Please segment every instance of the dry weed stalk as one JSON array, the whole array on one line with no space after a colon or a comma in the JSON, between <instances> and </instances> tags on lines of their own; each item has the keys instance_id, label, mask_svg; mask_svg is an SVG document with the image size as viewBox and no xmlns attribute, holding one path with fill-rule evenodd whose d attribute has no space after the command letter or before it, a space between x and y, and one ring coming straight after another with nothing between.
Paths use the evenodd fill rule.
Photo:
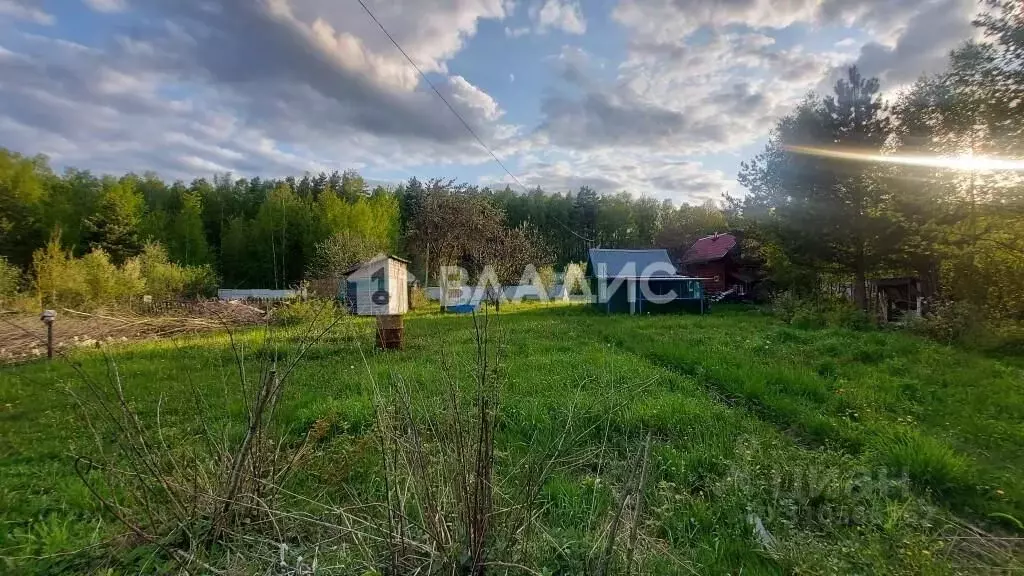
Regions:
<instances>
[{"instance_id":1,"label":"dry weed stalk","mask_svg":"<svg viewBox=\"0 0 1024 576\"><path fill-rule=\"evenodd\" d=\"M475 340L475 364L470 402L466 400L457 379L452 377L449 359L444 357L444 398L439 417L418 415L410 388L401 375L391 374L391 388L385 391L375 384L375 408L376 430L383 465L388 517L388 569L393 575L421 569L434 570L442 568L473 575L483 574L487 565L494 508L494 444L500 398L499 366L501 347L491 343L490 333L497 321L487 310L474 316Z\"/></svg>"},{"instance_id":2,"label":"dry weed stalk","mask_svg":"<svg viewBox=\"0 0 1024 576\"><path fill-rule=\"evenodd\" d=\"M521 459L498 470L495 451L501 411L502 357L500 318L485 309L474 317L474 345L472 362L461 366L448 347L441 346L442 384L440 398L425 398L399 374L391 373L388 387L374 383L375 432L381 456L387 503L384 560L388 574L427 573L479 576L492 571L536 573L524 563L534 536L547 536L539 523L541 490L553 473L574 471L604 452L603 444L599 449L579 449L581 441L596 431L605 430L602 441L606 443L610 417L628 401L614 391L584 392L589 380L580 381L569 405L565 423L553 438L530 440ZM638 493L645 482L649 446L638 456L630 490ZM630 501L631 551L639 538L640 506L634 493ZM584 398L601 406L600 416L588 426L579 426ZM468 386L460 384L459 374L471 374ZM637 387L638 392L652 383L646 382Z\"/></svg>"},{"instance_id":3,"label":"dry weed stalk","mask_svg":"<svg viewBox=\"0 0 1024 576\"><path fill-rule=\"evenodd\" d=\"M75 471L92 494L112 516L127 527L140 541L155 546L187 572L218 573L218 569L204 559L215 545L231 549L231 541L260 535L265 545L284 545L285 537L279 523L293 515L275 508L282 484L307 451L307 442L290 447L274 423L274 416L289 376L309 349L338 324L341 315L322 322L328 304L322 305L295 346L293 357L278 370L278 343L268 323L265 327L256 386L247 374L244 348L227 326L239 382L232 394L246 406L242 440L232 440L232 431L240 428L230 415L216 424L212 422L209 406L185 369L194 400L194 422L199 441L170 446L165 437L162 396L157 402L154 422L147 422L127 394L115 359L106 355L107 379L96 380L73 362L69 362L84 382L86 394L74 396L97 443L98 458L76 457ZM113 442L103 442L112 433Z\"/></svg>"}]
</instances>

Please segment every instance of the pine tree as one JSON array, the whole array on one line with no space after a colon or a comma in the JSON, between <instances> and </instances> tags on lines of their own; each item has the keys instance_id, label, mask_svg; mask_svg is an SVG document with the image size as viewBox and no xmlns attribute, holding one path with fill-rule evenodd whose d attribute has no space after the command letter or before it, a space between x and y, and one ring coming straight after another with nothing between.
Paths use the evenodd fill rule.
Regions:
<instances>
[{"instance_id":1,"label":"pine tree","mask_svg":"<svg viewBox=\"0 0 1024 576\"><path fill-rule=\"evenodd\" d=\"M143 199L136 186L137 178L130 174L118 180L106 177L103 181L103 189L95 213L84 221L85 242L93 249L99 248L108 254L113 262L119 265L129 258L140 253L143 245L140 235L140 226L143 215Z\"/></svg>"}]
</instances>

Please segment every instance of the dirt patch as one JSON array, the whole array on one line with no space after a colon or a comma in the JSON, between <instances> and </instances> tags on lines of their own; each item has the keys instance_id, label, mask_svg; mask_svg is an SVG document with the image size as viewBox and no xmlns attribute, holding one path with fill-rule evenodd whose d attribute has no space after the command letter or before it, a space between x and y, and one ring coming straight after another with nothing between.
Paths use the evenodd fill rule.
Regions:
<instances>
[{"instance_id":1,"label":"dirt patch","mask_svg":"<svg viewBox=\"0 0 1024 576\"><path fill-rule=\"evenodd\" d=\"M263 323L266 319L266 311L242 302L205 301L164 306L143 313L123 310L86 313L65 309L58 309L54 330L54 345L57 352L77 347L94 346L101 343L120 342L172 337L178 335L219 330ZM0 363L22 362L46 355L46 328L37 315L17 313L0 314Z\"/></svg>"}]
</instances>

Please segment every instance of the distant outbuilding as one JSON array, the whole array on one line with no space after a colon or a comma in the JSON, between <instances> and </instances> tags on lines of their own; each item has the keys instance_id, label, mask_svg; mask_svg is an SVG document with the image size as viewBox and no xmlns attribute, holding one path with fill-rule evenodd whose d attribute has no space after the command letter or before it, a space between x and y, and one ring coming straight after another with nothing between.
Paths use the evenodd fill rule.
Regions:
<instances>
[{"instance_id":1,"label":"distant outbuilding","mask_svg":"<svg viewBox=\"0 0 1024 576\"><path fill-rule=\"evenodd\" d=\"M597 307L607 312L638 314L685 310L704 312L704 297L701 279L679 275L666 250L662 249L628 250L612 249L590 249L586 274Z\"/></svg>"},{"instance_id":2,"label":"distant outbuilding","mask_svg":"<svg viewBox=\"0 0 1024 576\"><path fill-rule=\"evenodd\" d=\"M876 299L875 307L878 311L879 319L884 322L891 322L902 321L910 318L919 317L923 314L925 305L930 296L924 289L922 281L916 277L901 277L899 278L886 278L874 280L870 283Z\"/></svg>"},{"instance_id":3,"label":"distant outbuilding","mask_svg":"<svg viewBox=\"0 0 1024 576\"><path fill-rule=\"evenodd\" d=\"M744 265L740 253L740 243L735 235L717 233L697 240L685 253L680 261L680 266L685 273L705 278L704 286L709 295L714 296L730 293L739 296L750 294L760 277L757 270Z\"/></svg>"},{"instance_id":4,"label":"distant outbuilding","mask_svg":"<svg viewBox=\"0 0 1024 576\"><path fill-rule=\"evenodd\" d=\"M343 273L344 279L339 288L339 297L346 305L351 313L363 316L380 316L401 315L407 313L409 305L408 284L408 260L392 255L380 254L374 258L353 267Z\"/></svg>"}]
</instances>

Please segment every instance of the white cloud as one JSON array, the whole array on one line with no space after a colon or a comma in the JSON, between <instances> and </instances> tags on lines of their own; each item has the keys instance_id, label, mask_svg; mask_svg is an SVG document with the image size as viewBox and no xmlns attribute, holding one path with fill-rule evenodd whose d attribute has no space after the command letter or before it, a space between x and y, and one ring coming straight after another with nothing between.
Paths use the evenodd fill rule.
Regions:
<instances>
[{"instance_id":1,"label":"white cloud","mask_svg":"<svg viewBox=\"0 0 1024 576\"><path fill-rule=\"evenodd\" d=\"M448 78L448 83L453 99L464 107L470 109L485 120L490 121L496 120L504 113L492 97L470 83L464 77L456 75Z\"/></svg>"},{"instance_id":2,"label":"white cloud","mask_svg":"<svg viewBox=\"0 0 1024 576\"><path fill-rule=\"evenodd\" d=\"M512 27L504 27L505 37L516 38L532 33L539 34L545 34L553 30L559 30L567 34L582 35L586 33L587 25L580 2L576 0L542 0L536 1L529 6L527 13L530 22L530 26Z\"/></svg>"},{"instance_id":3,"label":"white cloud","mask_svg":"<svg viewBox=\"0 0 1024 576\"><path fill-rule=\"evenodd\" d=\"M630 55L620 66L615 84L597 81L589 57L578 50L564 50L556 61L561 76L572 88L565 93L552 93L543 100L541 132L554 144L582 149L610 146L658 151L669 147L677 153L702 154L726 151L761 138L779 116L793 106L814 83L843 57L838 54L814 54L797 48L779 49L770 37L755 33L739 34L714 34L701 44L662 44L632 43Z\"/></svg>"},{"instance_id":4,"label":"white cloud","mask_svg":"<svg viewBox=\"0 0 1024 576\"><path fill-rule=\"evenodd\" d=\"M514 82L515 81L515 77L514 73L510 73L509 76L509 80L510 82Z\"/></svg>"},{"instance_id":5,"label":"white cloud","mask_svg":"<svg viewBox=\"0 0 1024 576\"><path fill-rule=\"evenodd\" d=\"M128 7L127 0L84 0L85 3L91 8L97 11L111 13L125 11Z\"/></svg>"},{"instance_id":6,"label":"white cloud","mask_svg":"<svg viewBox=\"0 0 1024 576\"><path fill-rule=\"evenodd\" d=\"M855 63L865 75L878 77L885 88L891 90L913 82L923 75L937 72L945 68L951 51L968 38L980 38L980 30L970 24L978 6L974 0L935 0L924 5L889 43L875 40L862 46Z\"/></svg>"},{"instance_id":7,"label":"white cloud","mask_svg":"<svg viewBox=\"0 0 1024 576\"><path fill-rule=\"evenodd\" d=\"M38 3L31 0L0 0L0 22L6 17L19 20L23 20L43 25L52 25L55 20L53 16L45 11L38 7Z\"/></svg>"},{"instance_id":8,"label":"white cloud","mask_svg":"<svg viewBox=\"0 0 1024 576\"><path fill-rule=\"evenodd\" d=\"M886 7L868 0L859 8L848 2L837 8L813 0L738 0L724 3L710 0L623 0L612 14L628 30L628 53L614 82L599 82L584 62L560 57L561 77L576 88L550 94L543 100L541 133L553 144L586 150L612 146L657 152L669 147L678 153L701 154L730 151L764 137L780 116L788 113L811 88L829 89L828 79L844 65L852 63L849 51L823 52L777 46L773 37L758 30L801 22L856 21L881 29ZM971 34L969 0L900 0L890 10L885 33L898 30L894 44L869 43L862 48L857 62L864 72L891 83L906 82L912 75L935 71L943 66L949 50ZM755 30L734 31L736 25L750 26ZM701 29L699 41L691 34Z\"/></svg>"},{"instance_id":9,"label":"white cloud","mask_svg":"<svg viewBox=\"0 0 1024 576\"><path fill-rule=\"evenodd\" d=\"M310 170L367 165L393 169L420 164L480 163L490 159L456 118L431 91L422 89L417 74L361 10L332 11L333 2L274 0L259 3L237 0L190 2L157 0L133 6L147 16L126 29L130 35L90 48L60 40L18 34L18 50L0 58L0 142L20 150L50 154L56 163L109 171L154 169L170 177L189 177L208 170L224 168L245 175L280 176ZM371 3L381 20L425 70L439 71L475 30L477 19L504 15L503 3L486 0L463 0L455 4L437 1L436 10L425 15L395 9L394 3ZM497 123L503 112L495 100L463 77L452 75L439 86L470 125L492 146L508 148L518 128Z\"/></svg>"},{"instance_id":10,"label":"white cloud","mask_svg":"<svg viewBox=\"0 0 1024 576\"><path fill-rule=\"evenodd\" d=\"M539 186L547 190L561 192L578 190L583 185L604 193L627 191L635 195L642 195L679 202L698 203L708 199L720 200L724 193L736 190L737 183L720 170L710 169L699 161L668 153L631 152L614 149L583 151L556 148L539 153L527 153L521 161L517 177L528 188ZM491 185L509 185L517 188L516 183L505 175L501 177L484 178L483 184Z\"/></svg>"},{"instance_id":11,"label":"white cloud","mask_svg":"<svg viewBox=\"0 0 1024 576\"><path fill-rule=\"evenodd\" d=\"M583 35L586 31L586 22L583 16L580 4L572 0L546 0L542 6L531 8L530 14L538 32L543 33L550 29L558 29L570 34Z\"/></svg>"},{"instance_id":12,"label":"white cloud","mask_svg":"<svg viewBox=\"0 0 1024 576\"><path fill-rule=\"evenodd\" d=\"M634 33L634 38L656 43L675 42L680 41L703 26L722 27L734 25L744 25L756 28L772 27L779 28L798 22L811 20L820 0L732 0L728 1L714 0L622 0L612 12L613 18Z\"/></svg>"}]
</instances>

